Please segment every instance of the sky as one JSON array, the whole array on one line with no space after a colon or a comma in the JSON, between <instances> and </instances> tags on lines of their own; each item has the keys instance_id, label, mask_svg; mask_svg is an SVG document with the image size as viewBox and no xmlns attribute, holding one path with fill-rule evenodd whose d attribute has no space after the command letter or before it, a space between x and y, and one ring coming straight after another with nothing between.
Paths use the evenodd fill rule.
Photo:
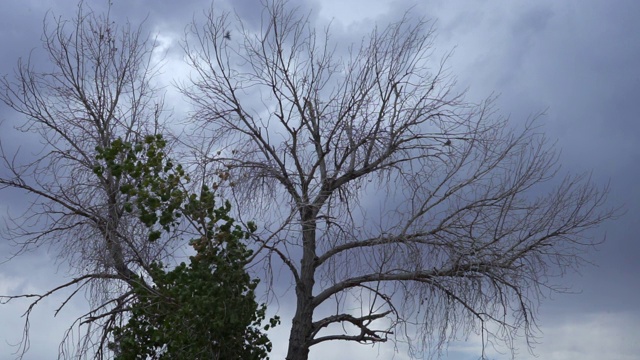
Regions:
<instances>
[{"instance_id":1,"label":"sky","mask_svg":"<svg viewBox=\"0 0 640 360\"><path fill-rule=\"evenodd\" d=\"M435 46L438 55L453 51L448 66L461 89L468 89L468 98L477 102L496 93L499 112L519 124L542 111L541 128L558 145L563 172L589 172L597 184L610 186L609 207L624 207L625 213L616 220L608 222L593 232L593 236L606 237L606 241L586 257L593 265L584 266L579 274L569 273L559 282L571 288L571 294L558 294L543 302L538 323L541 331L533 353L541 359L557 360L578 359L638 359L640 351L640 242L640 184L640 119L636 107L640 94L640 2L633 0L549 0L527 1L470 0L466 1L434 0L411 1L367 0L300 0L295 4L314 12L312 19L322 26L331 21L332 31L340 41L357 41L375 25L410 9L411 14L434 20L437 35ZM180 43L185 26L210 4L206 1L132 0L128 1L113 0L114 17L136 23L146 18L145 27L158 36L161 45L167 52L162 81L169 85L184 72ZM39 48L43 19L48 10L67 18L75 12L75 2L70 0L0 1L0 75L12 74L18 58L28 56L32 49L35 63L45 63ZM12 250L7 239L0 238L0 294L41 292L70 277L63 266L56 264L54 254L44 247L5 263L3 258ZM56 296L45 301L35 309L31 324L31 348L24 358L32 360L56 358L59 343L69 322L84 308L82 298L73 301L54 318L54 311L64 298ZM311 358L406 359L406 350L388 345L370 347L356 344L333 343L311 348ZM12 359L13 346L20 340L26 301L0 305L0 360ZM451 343L443 359L470 360L479 358L479 339ZM25 140L6 136L21 118L0 103L0 136L6 144L19 144ZM24 207L21 194L0 191L0 217ZM288 329L285 322L271 334L275 346L271 359L284 359ZM252 0L230 1L241 18L252 19L259 13L259 2ZM169 87L166 99L178 118L189 106ZM518 343L518 359L535 359L523 343ZM507 355L490 351L491 359L508 359ZM292 311L282 304L278 310L284 317ZM231 4L217 0L215 5L228 9ZM86 1L98 10L104 2Z\"/></svg>"}]
</instances>

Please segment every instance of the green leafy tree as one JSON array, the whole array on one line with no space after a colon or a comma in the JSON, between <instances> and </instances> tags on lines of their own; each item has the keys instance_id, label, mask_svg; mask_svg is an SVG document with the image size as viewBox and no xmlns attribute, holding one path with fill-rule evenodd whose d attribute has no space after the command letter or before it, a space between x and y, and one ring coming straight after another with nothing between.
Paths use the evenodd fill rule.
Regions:
<instances>
[{"instance_id":1,"label":"green leafy tree","mask_svg":"<svg viewBox=\"0 0 640 360\"><path fill-rule=\"evenodd\" d=\"M253 253L245 244L257 227L250 222L245 230L228 215L231 209L229 202L217 207L215 190L203 185L198 195L185 190L189 179L181 165L176 165L165 155L165 139L158 135L146 137L143 142L133 144L117 139L107 148L97 148L99 164L93 170L98 174L108 170L121 180L120 192L126 197L125 211L135 214L150 230L149 241L156 241L165 234L179 229L198 236L190 242L196 252L188 265L184 262L170 270L161 262L153 262L146 271L147 275L133 282L134 301L129 306L130 316L126 323L111 329L114 340L111 346L119 360L142 359L265 359L271 348L271 343L263 332L279 322L278 317L270 319L269 324L262 326L265 316L266 306L257 304L254 292L259 280L252 280L245 268Z\"/></svg>"}]
</instances>

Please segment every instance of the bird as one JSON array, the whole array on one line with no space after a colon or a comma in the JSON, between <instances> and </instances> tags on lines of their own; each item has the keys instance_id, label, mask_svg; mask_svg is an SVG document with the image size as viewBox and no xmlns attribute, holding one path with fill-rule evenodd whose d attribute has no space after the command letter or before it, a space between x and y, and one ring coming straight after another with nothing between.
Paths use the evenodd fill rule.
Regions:
<instances>
[{"instance_id":1,"label":"bird","mask_svg":"<svg viewBox=\"0 0 640 360\"><path fill-rule=\"evenodd\" d=\"M224 39L229 40L231 39L231 36L230 31L226 31L224 34Z\"/></svg>"},{"instance_id":2,"label":"bird","mask_svg":"<svg viewBox=\"0 0 640 360\"><path fill-rule=\"evenodd\" d=\"M450 139L447 139L447 140L444 145L447 146L451 146L452 143Z\"/></svg>"}]
</instances>

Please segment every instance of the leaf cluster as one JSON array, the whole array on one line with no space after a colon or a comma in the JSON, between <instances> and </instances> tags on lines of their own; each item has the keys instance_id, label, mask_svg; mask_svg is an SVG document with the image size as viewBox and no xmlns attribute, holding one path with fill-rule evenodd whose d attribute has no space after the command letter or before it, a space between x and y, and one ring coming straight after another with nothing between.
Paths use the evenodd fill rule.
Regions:
<instances>
[{"instance_id":1,"label":"leaf cluster","mask_svg":"<svg viewBox=\"0 0 640 360\"><path fill-rule=\"evenodd\" d=\"M171 159L167 158L165 152L166 142L161 135L150 135L145 137L143 141L135 143L126 142L119 138L113 141L108 148L96 147L97 154L95 159L100 162L94 168L94 173L101 176L107 171L120 182L120 192L128 199L123 203L124 211L130 212L137 211L140 221L150 228L157 224L161 228L152 230L149 235L149 241L155 241L161 236L162 231L169 232L171 227L177 224L183 213L182 209L183 203L189 199L184 189L184 185L190 181L190 177L180 164L175 164Z\"/></svg>"},{"instance_id":2,"label":"leaf cluster","mask_svg":"<svg viewBox=\"0 0 640 360\"><path fill-rule=\"evenodd\" d=\"M267 325L261 326L266 316L266 305L256 303L254 292L259 281L247 275L245 267L252 254L245 243L256 229L256 225L250 222L245 230L229 216L231 209L229 201L216 207L215 191L204 185L198 194L186 192L185 184L190 180L181 165L173 163L165 154L166 141L159 135L145 137L144 142L130 143L117 139L107 148L96 148L98 164L93 170L99 175L109 171L111 175L120 180L120 191L128 200L125 204L125 211L136 213L143 224L153 229L149 241L157 240L163 232L172 232L181 218L188 218L190 224L195 224L200 237L189 242L196 251L189 264L183 263L170 270L161 262L153 262L148 269L148 276L153 282L140 281L133 284L134 301L129 308L130 316L127 323L112 329L113 340L111 347L118 360L145 359L265 359L272 344L263 332L279 323L279 317L270 319Z\"/></svg>"}]
</instances>

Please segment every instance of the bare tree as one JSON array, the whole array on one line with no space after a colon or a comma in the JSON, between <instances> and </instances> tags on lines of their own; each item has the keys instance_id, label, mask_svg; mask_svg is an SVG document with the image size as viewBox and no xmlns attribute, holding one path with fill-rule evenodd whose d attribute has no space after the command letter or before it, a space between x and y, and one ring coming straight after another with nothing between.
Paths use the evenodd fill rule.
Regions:
<instances>
[{"instance_id":1,"label":"bare tree","mask_svg":"<svg viewBox=\"0 0 640 360\"><path fill-rule=\"evenodd\" d=\"M446 71L445 60L433 61L433 31L428 22L406 17L372 33L342 55L339 46L331 41L329 30L317 33L309 19L277 0L265 2L262 26L258 31L240 21L235 26L228 14L209 12L204 26L194 25L185 48L195 75L182 89L197 109L191 121L199 126L190 139L204 147L202 162L228 168L233 186L231 190L245 216L261 220L261 245L268 254L264 260L269 272L276 266L285 267L295 288L295 313L292 320L287 360L307 360L310 347L326 341L343 340L365 343L408 341L413 352L426 349L435 355L449 339L474 333L482 335L484 345L503 342L512 347L514 336L533 338L538 300L548 291L561 291L551 279L580 264L582 253L598 242L586 232L614 215L602 208L607 190L596 187L586 175L559 177L556 153L531 120L518 129L495 113L490 99L478 105L467 102Z\"/></svg>"},{"instance_id":2,"label":"bare tree","mask_svg":"<svg viewBox=\"0 0 640 360\"><path fill-rule=\"evenodd\" d=\"M50 70L37 70L30 58L19 63L14 77L2 78L0 100L24 116L24 123L16 129L31 136L35 144L44 144L35 156L30 153L0 153L3 163L0 181L0 190L12 189L32 195L33 203L23 217L13 219L5 236L18 244L20 253L45 245L53 249L76 270L78 276L44 294L27 294L19 296L5 296L0 300L7 302L18 297L34 299L26 314L26 323L21 354L28 349L29 316L33 308L44 298L60 290L73 289L72 296L88 291L94 301L90 312L78 318L72 326L85 324L88 332L84 342L79 343L78 352L95 351L96 357L105 357L108 329L114 325L131 296L130 285L152 260L165 256L169 238L153 243L147 241L147 230L137 219L122 208L127 198L119 192L120 180L108 169L101 173L95 172L97 148L107 148L116 137L132 143L144 135L162 132L162 98L151 84L158 67L152 59L155 44L145 36L141 28L117 25L108 14L98 15L80 3L76 18L68 22L50 15L44 25L43 47L49 60ZM2 141L6 145L10 132L4 129ZM59 308L66 306L68 299Z\"/></svg>"}]
</instances>

